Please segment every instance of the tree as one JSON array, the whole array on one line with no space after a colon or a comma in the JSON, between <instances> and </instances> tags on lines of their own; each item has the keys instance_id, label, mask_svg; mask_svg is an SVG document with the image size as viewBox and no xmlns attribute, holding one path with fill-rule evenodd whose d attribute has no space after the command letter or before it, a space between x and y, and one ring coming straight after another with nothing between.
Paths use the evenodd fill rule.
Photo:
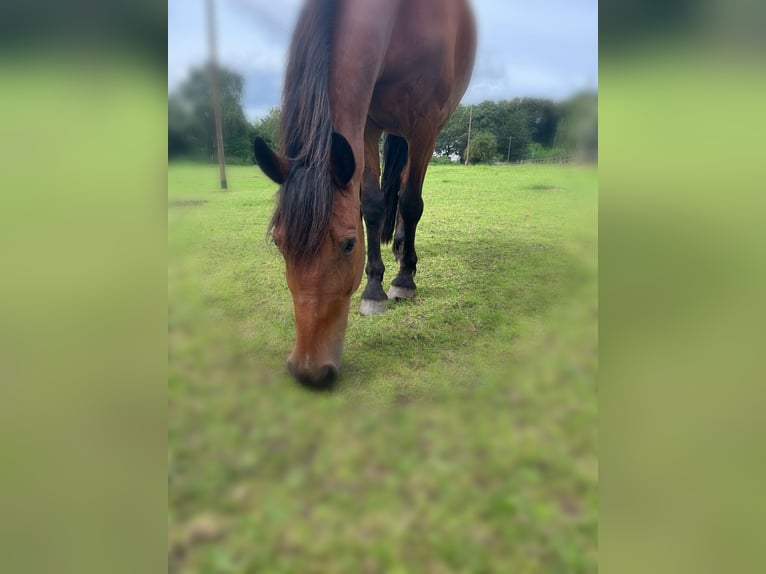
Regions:
<instances>
[{"instance_id":1,"label":"tree","mask_svg":"<svg viewBox=\"0 0 766 574\"><path fill-rule=\"evenodd\" d=\"M492 155L513 161L518 161L527 158L529 144L536 143L546 149L553 147L561 114L561 108L551 100L536 98L518 98L499 102L485 101L473 107L472 130L491 134L495 137L496 149ZM467 130L470 111L468 106L461 105L457 108L437 139L436 150L438 154L445 155L457 153L464 157L467 141ZM510 149L510 158L508 158L509 138L512 138Z\"/></svg>"},{"instance_id":2,"label":"tree","mask_svg":"<svg viewBox=\"0 0 766 574\"><path fill-rule=\"evenodd\" d=\"M193 137L191 125L193 120L188 109L178 95L171 94L168 99L168 158L187 157L193 157L197 146Z\"/></svg>"},{"instance_id":3,"label":"tree","mask_svg":"<svg viewBox=\"0 0 766 574\"><path fill-rule=\"evenodd\" d=\"M493 163L497 155L497 139L494 134L486 131L479 131L472 135L469 159L470 163Z\"/></svg>"},{"instance_id":4,"label":"tree","mask_svg":"<svg viewBox=\"0 0 766 574\"><path fill-rule=\"evenodd\" d=\"M467 143L467 137L469 117L469 107L464 105L459 105L446 124L439 135L436 144L435 149L438 154L445 155L458 154L463 159Z\"/></svg>"},{"instance_id":5,"label":"tree","mask_svg":"<svg viewBox=\"0 0 766 574\"><path fill-rule=\"evenodd\" d=\"M511 101L503 100L497 104L502 111L501 115L502 121L497 127L499 152L503 158L508 159L508 148L509 138L512 138L510 149L510 162L517 162L526 158L528 146L531 140L531 133L529 115L522 105L522 99L517 98Z\"/></svg>"},{"instance_id":6,"label":"tree","mask_svg":"<svg viewBox=\"0 0 766 574\"><path fill-rule=\"evenodd\" d=\"M579 160L584 161L597 161L598 155L598 93L586 91L575 95L563 105L563 116L556 134L556 145L565 149Z\"/></svg>"},{"instance_id":7,"label":"tree","mask_svg":"<svg viewBox=\"0 0 766 574\"><path fill-rule=\"evenodd\" d=\"M175 150L179 149L179 142L184 142L191 148L186 155L214 160L216 155L215 128L211 97L211 88L209 70L206 66L193 69L186 80L169 98L168 136L170 153L170 141L172 136ZM219 67L218 72L224 145L227 161L233 163L250 161L252 156L249 134L250 128L241 106L244 81L242 76L228 69Z\"/></svg>"},{"instance_id":8,"label":"tree","mask_svg":"<svg viewBox=\"0 0 766 574\"><path fill-rule=\"evenodd\" d=\"M553 148L558 123L562 114L560 108L551 100L539 98L522 98L519 103L519 107L525 117L530 139L530 143L537 143L544 148Z\"/></svg>"},{"instance_id":9,"label":"tree","mask_svg":"<svg viewBox=\"0 0 766 574\"><path fill-rule=\"evenodd\" d=\"M280 111L280 107L273 107L264 118L262 118L253 125L250 132L251 140L255 140L255 137L260 137L266 141L273 149L279 148L279 137Z\"/></svg>"}]
</instances>

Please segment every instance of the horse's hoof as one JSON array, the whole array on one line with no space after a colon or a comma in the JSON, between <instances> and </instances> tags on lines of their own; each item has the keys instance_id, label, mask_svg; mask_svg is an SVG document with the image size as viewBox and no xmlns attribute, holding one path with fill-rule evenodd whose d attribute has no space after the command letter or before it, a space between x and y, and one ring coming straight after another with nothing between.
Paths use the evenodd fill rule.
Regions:
<instances>
[{"instance_id":1,"label":"horse's hoof","mask_svg":"<svg viewBox=\"0 0 766 574\"><path fill-rule=\"evenodd\" d=\"M384 313L387 309L387 300L381 300L361 299L360 313L366 316L380 314Z\"/></svg>"},{"instance_id":2,"label":"horse's hoof","mask_svg":"<svg viewBox=\"0 0 766 574\"><path fill-rule=\"evenodd\" d=\"M407 300L411 299L414 295L416 290L414 289L399 287L392 285L389 290L387 294L388 298L394 300Z\"/></svg>"}]
</instances>

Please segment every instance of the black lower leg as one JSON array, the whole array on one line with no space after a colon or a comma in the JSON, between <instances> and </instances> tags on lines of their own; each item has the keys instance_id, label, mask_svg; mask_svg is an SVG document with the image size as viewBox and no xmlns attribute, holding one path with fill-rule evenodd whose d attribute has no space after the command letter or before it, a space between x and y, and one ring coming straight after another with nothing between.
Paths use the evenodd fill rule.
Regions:
<instances>
[{"instance_id":1,"label":"black lower leg","mask_svg":"<svg viewBox=\"0 0 766 574\"><path fill-rule=\"evenodd\" d=\"M361 299L380 301L387 299L382 283L385 268L381 257L380 240L385 208L382 193L377 179L371 172L365 173L362 195L362 211L367 231L367 261L365 270L367 278L367 283Z\"/></svg>"},{"instance_id":2,"label":"black lower leg","mask_svg":"<svg viewBox=\"0 0 766 574\"><path fill-rule=\"evenodd\" d=\"M391 285L406 289L415 289L414 275L416 274L417 256L415 248L415 235L417 226L423 211L423 201L419 194L400 198L400 210L403 235L400 254L400 270Z\"/></svg>"},{"instance_id":3,"label":"black lower leg","mask_svg":"<svg viewBox=\"0 0 766 574\"><path fill-rule=\"evenodd\" d=\"M392 251L394 255L397 262L401 262L402 257L402 253L404 238L404 232L403 225L400 214L397 214L397 223L393 240Z\"/></svg>"}]
</instances>

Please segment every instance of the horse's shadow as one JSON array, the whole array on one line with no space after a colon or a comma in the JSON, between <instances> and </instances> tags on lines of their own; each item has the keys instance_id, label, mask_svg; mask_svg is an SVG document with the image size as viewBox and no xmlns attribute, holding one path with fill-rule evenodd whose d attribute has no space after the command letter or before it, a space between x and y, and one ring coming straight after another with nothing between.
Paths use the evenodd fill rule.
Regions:
<instances>
[{"instance_id":1,"label":"horse's shadow","mask_svg":"<svg viewBox=\"0 0 766 574\"><path fill-rule=\"evenodd\" d=\"M553 304L570 296L592 278L585 262L560 246L517 238L499 237L486 233L473 233L425 243L419 250L418 292L412 302L390 303L387 315L394 315L400 325L383 333L376 329L357 329L351 342L347 332L347 353L337 387L342 388L345 381L362 381L367 367L354 360L354 355L386 354L386 347L399 349L415 346L410 357L390 357L390 360L411 361L413 367L418 366L418 356L437 356L464 350L477 338L492 338L500 326L530 317L543 316ZM452 260L448 265L430 265L429 260L443 257ZM475 337L453 336L460 332L471 332ZM353 321L369 321L370 317L356 317ZM437 310L421 312L421 307Z\"/></svg>"}]
</instances>

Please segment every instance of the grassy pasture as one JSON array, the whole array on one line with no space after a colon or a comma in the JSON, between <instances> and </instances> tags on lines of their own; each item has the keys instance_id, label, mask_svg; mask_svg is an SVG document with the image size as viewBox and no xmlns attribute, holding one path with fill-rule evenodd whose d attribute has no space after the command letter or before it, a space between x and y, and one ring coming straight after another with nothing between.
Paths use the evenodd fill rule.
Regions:
<instances>
[{"instance_id":1,"label":"grassy pasture","mask_svg":"<svg viewBox=\"0 0 766 574\"><path fill-rule=\"evenodd\" d=\"M173 163L168 172L169 427L168 567L176 572L414 572L595 572L597 543L597 177L595 168L570 166L431 166L424 188L425 211L418 230L418 293L413 301L391 305L383 316L363 317L357 313L361 288L353 298L340 381L332 393L314 393L297 386L283 370L293 337L292 304L278 251L264 237L276 187L254 167L228 167L229 192L216 190L217 168ZM387 287L397 268L389 249L384 252Z\"/></svg>"}]
</instances>

